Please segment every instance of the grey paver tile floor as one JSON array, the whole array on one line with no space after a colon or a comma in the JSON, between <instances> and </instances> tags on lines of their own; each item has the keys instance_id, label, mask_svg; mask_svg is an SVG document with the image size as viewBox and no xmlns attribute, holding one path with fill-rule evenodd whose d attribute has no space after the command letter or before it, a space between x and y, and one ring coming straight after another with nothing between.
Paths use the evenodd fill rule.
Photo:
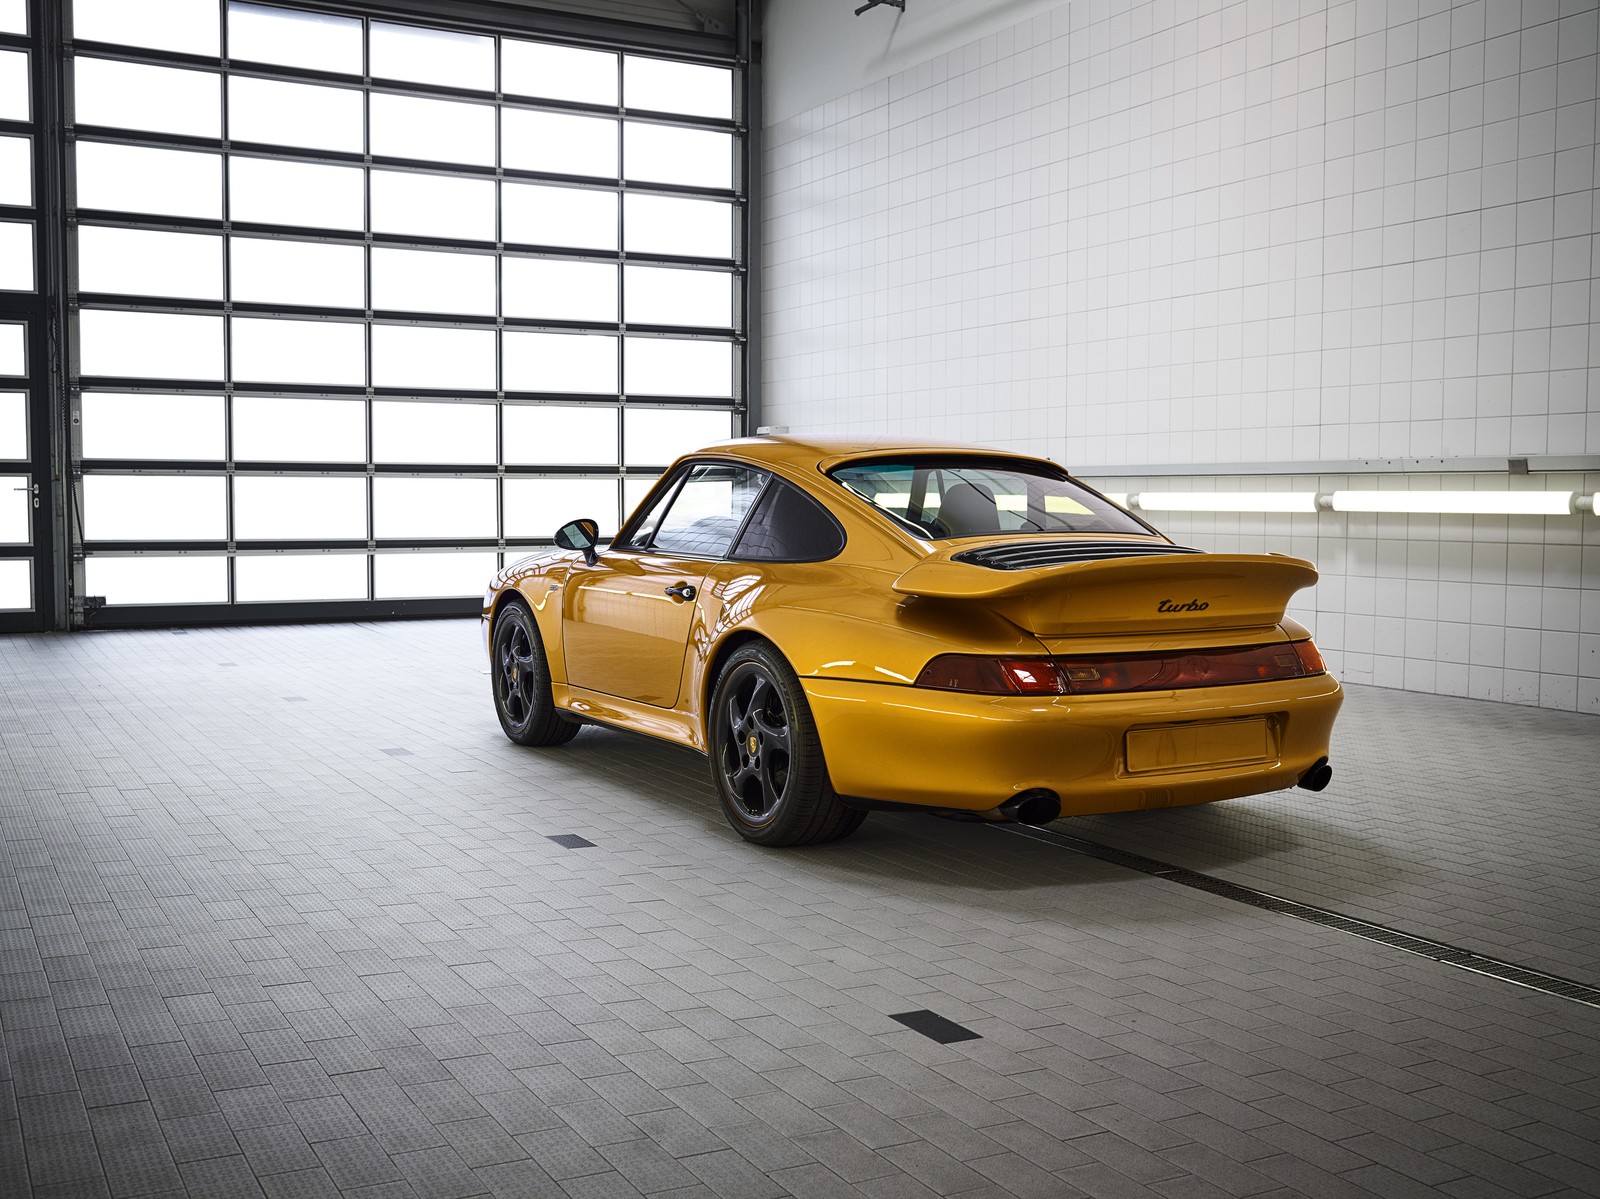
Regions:
<instances>
[{"instance_id":1,"label":"grey paver tile floor","mask_svg":"<svg viewBox=\"0 0 1600 1199\"><path fill-rule=\"evenodd\" d=\"M558 751L512 747L494 724L472 621L0 638L0 1195L828 1196L1593 1195L1600 1192L1600 1012L1167 883L993 828L879 814L841 845L775 853L746 846L721 822L695 754L594 728ZM1334 786L1194 809L1069 822L1076 833L1600 985L1593 718L1354 688L1339 735ZM927 1009L980 1035L942 1045L890 1017Z\"/></svg>"}]
</instances>

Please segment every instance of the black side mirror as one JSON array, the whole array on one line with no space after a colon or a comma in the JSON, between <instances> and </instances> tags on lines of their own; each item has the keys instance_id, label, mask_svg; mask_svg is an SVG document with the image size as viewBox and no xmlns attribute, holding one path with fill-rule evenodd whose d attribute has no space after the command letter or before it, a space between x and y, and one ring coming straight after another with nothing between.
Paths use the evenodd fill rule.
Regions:
<instances>
[{"instance_id":1,"label":"black side mirror","mask_svg":"<svg viewBox=\"0 0 1600 1199\"><path fill-rule=\"evenodd\" d=\"M561 549L582 551L587 565L594 566L598 560L595 550L599 536L599 525L594 519L584 518L564 524L554 535L554 543Z\"/></svg>"}]
</instances>

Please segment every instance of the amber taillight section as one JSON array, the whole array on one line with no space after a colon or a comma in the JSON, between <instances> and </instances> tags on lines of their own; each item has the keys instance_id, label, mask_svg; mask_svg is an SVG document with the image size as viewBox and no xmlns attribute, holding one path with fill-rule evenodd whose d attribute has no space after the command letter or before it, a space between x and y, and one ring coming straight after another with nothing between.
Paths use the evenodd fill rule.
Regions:
<instances>
[{"instance_id":1,"label":"amber taillight section","mask_svg":"<svg viewBox=\"0 0 1600 1199\"><path fill-rule=\"evenodd\" d=\"M917 686L988 694L1015 695L1097 694L1186 689L1286 679L1325 673L1325 664L1313 641L1305 640L1262 645L1129 654L1059 656L1055 658L996 658L977 655L944 654L931 660L918 677Z\"/></svg>"}]
</instances>

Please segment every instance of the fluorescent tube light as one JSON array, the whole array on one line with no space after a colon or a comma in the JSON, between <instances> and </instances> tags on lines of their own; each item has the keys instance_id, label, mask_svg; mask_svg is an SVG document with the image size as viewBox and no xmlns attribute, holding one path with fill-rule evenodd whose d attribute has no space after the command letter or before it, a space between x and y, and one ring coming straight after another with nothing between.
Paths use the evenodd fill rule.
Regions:
<instances>
[{"instance_id":1,"label":"fluorescent tube light","mask_svg":"<svg viewBox=\"0 0 1600 1199\"><path fill-rule=\"evenodd\" d=\"M1105 498L1123 508L1128 508L1130 497L1128 493L1120 493L1102 492Z\"/></svg>"},{"instance_id":2,"label":"fluorescent tube light","mask_svg":"<svg viewBox=\"0 0 1600 1199\"><path fill-rule=\"evenodd\" d=\"M1521 515L1569 515L1575 511L1578 496L1572 492L1520 491L1488 491L1385 490L1381 491L1336 491L1331 494L1329 506L1336 511L1378 513Z\"/></svg>"},{"instance_id":3,"label":"fluorescent tube light","mask_svg":"<svg viewBox=\"0 0 1600 1199\"><path fill-rule=\"evenodd\" d=\"M1155 511L1227 512L1234 513L1314 513L1318 511L1317 496L1315 492L1140 492L1133 498L1140 509Z\"/></svg>"}]
</instances>

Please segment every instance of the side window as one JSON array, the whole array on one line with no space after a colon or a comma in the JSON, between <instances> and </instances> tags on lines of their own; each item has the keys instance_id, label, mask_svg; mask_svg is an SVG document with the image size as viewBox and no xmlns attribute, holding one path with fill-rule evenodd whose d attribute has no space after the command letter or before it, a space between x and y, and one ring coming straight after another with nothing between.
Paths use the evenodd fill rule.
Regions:
<instances>
[{"instance_id":1,"label":"side window","mask_svg":"<svg viewBox=\"0 0 1600 1199\"><path fill-rule=\"evenodd\" d=\"M802 562L827 560L836 556L844 549L845 539L841 527L819 502L792 485L775 480L760 500L732 556L741 560Z\"/></svg>"},{"instance_id":2,"label":"side window","mask_svg":"<svg viewBox=\"0 0 1600 1199\"><path fill-rule=\"evenodd\" d=\"M642 549L648 546L676 492L684 471L664 483L655 494L648 509L640 511L629 523L630 527L623 530L625 537L620 536L614 543L614 548Z\"/></svg>"},{"instance_id":3,"label":"side window","mask_svg":"<svg viewBox=\"0 0 1600 1199\"><path fill-rule=\"evenodd\" d=\"M649 547L653 552L719 559L725 556L767 475L757 471L723 463L703 463L691 469L653 534Z\"/></svg>"}]
</instances>

